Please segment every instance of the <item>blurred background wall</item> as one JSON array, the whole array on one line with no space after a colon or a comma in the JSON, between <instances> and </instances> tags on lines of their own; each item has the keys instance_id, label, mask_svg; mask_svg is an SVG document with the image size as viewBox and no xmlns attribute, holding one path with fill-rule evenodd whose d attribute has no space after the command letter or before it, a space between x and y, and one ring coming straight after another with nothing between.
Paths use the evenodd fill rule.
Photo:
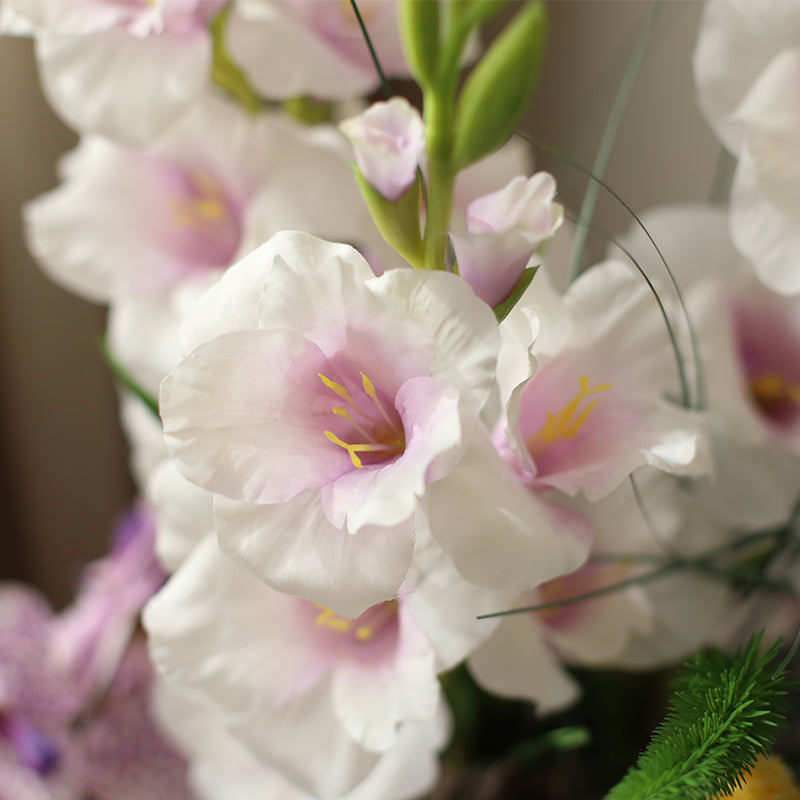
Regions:
<instances>
[{"instance_id":1,"label":"blurred background wall","mask_svg":"<svg viewBox=\"0 0 800 800\"><path fill-rule=\"evenodd\" d=\"M116 418L114 389L95 342L105 326L103 311L60 290L39 272L26 253L19 209L29 199L56 185L55 163L59 155L74 145L76 138L54 116L41 96L30 40L0 39L0 97L4 114L0 144L0 578L14 577L36 583L59 605L69 598L79 566L104 551L113 521L129 502L133 491L126 468L127 456ZM718 145L695 108L690 61L702 3L675 0L663 3L658 23L617 140L606 180L638 211L657 203L708 199L719 152ZM550 3L551 35L544 71L525 128L590 167L624 67L650 3L646 0L555 0ZM560 198L577 214L586 180L553 157L537 156L539 166L554 170L560 179ZM624 213L606 198L602 200L596 218L598 227L619 232L629 224ZM594 254L601 254L605 243L598 237L591 242Z\"/></svg>"}]
</instances>

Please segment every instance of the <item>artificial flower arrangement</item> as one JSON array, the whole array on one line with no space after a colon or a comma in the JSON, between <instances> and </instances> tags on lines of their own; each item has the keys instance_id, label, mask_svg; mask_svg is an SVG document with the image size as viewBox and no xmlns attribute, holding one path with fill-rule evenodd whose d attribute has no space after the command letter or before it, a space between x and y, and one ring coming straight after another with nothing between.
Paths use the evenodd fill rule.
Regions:
<instances>
[{"instance_id":1,"label":"artificial flower arrangement","mask_svg":"<svg viewBox=\"0 0 800 800\"><path fill-rule=\"evenodd\" d=\"M517 130L536 83L547 38L547 6L480 0L95 0L2 0L0 18L5 33L34 36L43 85L54 107L83 137L62 163L62 185L24 208L30 248L54 281L110 309L104 349L115 377L141 499L121 526L110 555L90 567L74 604L55 615L33 590L16 584L0 587L0 796L19 800L222 799L612 798L800 797L789 769L768 755L791 706L786 697L793 656L768 643L797 626L800 409L800 5L779 0L708 0L694 57L699 104L737 165L727 204L662 207L635 215L600 263L584 266L586 236L599 189L623 202L603 180L608 144L603 143L578 217L558 203L555 176L531 170L530 136ZM665 721L628 774L598 771L597 757L624 739L618 715L636 705L636 681L608 671L669 668L701 650L678 679ZM411 77L422 97L421 113L386 80ZM493 18L501 32L484 46L478 31ZM664 711L658 680L641 684Z\"/></svg>"}]
</instances>

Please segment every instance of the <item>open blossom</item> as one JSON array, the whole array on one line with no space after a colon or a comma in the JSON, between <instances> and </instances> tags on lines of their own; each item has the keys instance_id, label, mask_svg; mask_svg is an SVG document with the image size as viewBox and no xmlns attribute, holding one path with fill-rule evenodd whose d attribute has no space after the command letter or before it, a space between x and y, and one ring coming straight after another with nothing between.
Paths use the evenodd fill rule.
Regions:
<instances>
[{"instance_id":1,"label":"open blossom","mask_svg":"<svg viewBox=\"0 0 800 800\"><path fill-rule=\"evenodd\" d=\"M155 393L162 378L180 359L177 331L180 319L223 268L279 230L296 227L324 236L338 235L382 259L388 253L353 182L346 140L328 125L309 130L275 114L252 117L228 101L208 96L166 136L148 150L131 150L96 137L89 137L63 161L64 184L26 205L25 215L31 250L54 280L87 298L112 304L109 337L113 354L146 390Z\"/></svg>"},{"instance_id":2,"label":"open blossom","mask_svg":"<svg viewBox=\"0 0 800 800\"><path fill-rule=\"evenodd\" d=\"M522 176L514 177L504 188L473 200L466 209L466 233L451 232L450 236L457 260L459 275L469 283L480 298L494 307L510 294L540 244L554 235L563 222L563 207L554 201L556 189L555 179L548 173L540 172L527 179Z\"/></svg>"},{"instance_id":3,"label":"open blossom","mask_svg":"<svg viewBox=\"0 0 800 800\"><path fill-rule=\"evenodd\" d=\"M377 102L357 117L351 118L340 123L340 129L351 140L357 165L368 182L390 201L396 201L414 182L425 147L424 124L418 111L404 98L396 97L386 102Z\"/></svg>"},{"instance_id":4,"label":"open blossom","mask_svg":"<svg viewBox=\"0 0 800 800\"><path fill-rule=\"evenodd\" d=\"M456 665L493 631L494 624L477 616L510 601L513 591L487 591L463 580L448 557L422 528L412 570L394 599L370 607L354 619L343 618L321 604L275 591L222 555L212 535L201 543L146 608L145 619L154 659L168 679L181 690L204 698L210 710L215 708L235 739L248 745L262 763L279 769L293 781L316 796L339 796L382 767L380 762L409 759L411 765L430 754L425 744L432 730L440 730L442 710L437 674ZM182 740L192 739L191 730L181 734L179 723L171 726ZM396 791L402 792L408 783L398 779Z\"/></svg>"},{"instance_id":5,"label":"open blossom","mask_svg":"<svg viewBox=\"0 0 800 800\"><path fill-rule=\"evenodd\" d=\"M755 280L750 265L737 252L730 239L724 213L716 207L685 205L653 209L644 216L645 223L658 242L684 293L699 344L707 405L714 415L715 432L728 439L748 446L780 445L800 454L800 300L771 292ZM632 231L623 238L627 248L648 271L658 276L658 263L649 243L639 231Z\"/></svg>"},{"instance_id":6,"label":"open blossom","mask_svg":"<svg viewBox=\"0 0 800 800\"><path fill-rule=\"evenodd\" d=\"M519 325L528 305L538 316L541 333L529 347L536 362L535 373L521 361L512 369L521 371L499 377L507 411L494 433L496 445L523 482L534 488L554 488L573 496L581 489L592 500L611 492L631 471L646 463L676 474L702 474L707 468L704 441L696 416L665 401L662 395L674 386L677 368L664 325L651 294L628 265L609 260L586 271L560 299L548 289L545 274L538 275L507 325Z\"/></svg>"},{"instance_id":7,"label":"open blossom","mask_svg":"<svg viewBox=\"0 0 800 800\"><path fill-rule=\"evenodd\" d=\"M264 96L271 99L282 99L303 96L335 101L347 100L368 93L379 85L379 78L356 17L349 3L330 2L326 0L236 0L228 23L227 42L233 59L242 67L253 86ZM408 71L403 54L397 25L395 0L367 0L359 3L359 9L384 70L390 75L406 75Z\"/></svg>"},{"instance_id":8,"label":"open blossom","mask_svg":"<svg viewBox=\"0 0 800 800\"><path fill-rule=\"evenodd\" d=\"M377 279L358 252L299 233L281 233L229 270L188 316L183 327L184 345L191 353L161 386L161 408L167 444L185 476L215 493L215 515L222 548L277 589L300 595L352 617L374 604L391 598L408 572L414 547L414 518L427 485L446 476L460 459L491 385L498 343L495 318L456 277L446 274L393 269Z\"/></svg>"},{"instance_id":9,"label":"open blossom","mask_svg":"<svg viewBox=\"0 0 800 800\"><path fill-rule=\"evenodd\" d=\"M44 90L53 106L68 124L82 132L98 133L127 145L148 145L185 114L206 88L211 67L212 45L208 23L225 6L225 0L162 0L158 2L131 3L127 0L106 0L99 2L64 0L8 0L8 8L17 23L26 22L36 39L36 51Z\"/></svg>"}]
</instances>

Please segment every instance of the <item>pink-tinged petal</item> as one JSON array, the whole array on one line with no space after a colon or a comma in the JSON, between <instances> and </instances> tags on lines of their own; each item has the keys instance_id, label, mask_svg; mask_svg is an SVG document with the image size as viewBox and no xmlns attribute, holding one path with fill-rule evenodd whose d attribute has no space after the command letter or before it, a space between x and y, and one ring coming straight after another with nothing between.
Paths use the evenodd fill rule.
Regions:
<instances>
[{"instance_id":1,"label":"pink-tinged petal","mask_svg":"<svg viewBox=\"0 0 800 800\"><path fill-rule=\"evenodd\" d=\"M454 193L452 228L458 232L466 231L466 215L468 205L477 198L499 189L515 176L531 173L532 166L529 145L520 137L514 137L501 148L485 158L478 161L458 173Z\"/></svg>"},{"instance_id":2,"label":"pink-tinged petal","mask_svg":"<svg viewBox=\"0 0 800 800\"><path fill-rule=\"evenodd\" d=\"M569 675L546 642L541 625L526 614L510 616L500 624L495 632L469 659L469 669L480 685L493 692L505 697L527 698L536 703L539 712L545 714L561 710L577 700L580 690L578 685Z\"/></svg>"},{"instance_id":3,"label":"pink-tinged petal","mask_svg":"<svg viewBox=\"0 0 800 800\"><path fill-rule=\"evenodd\" d=\"M757 184L754 166L746 151L740 161L735 176L731 197L730 232L735 245L752 263L757 276L768 288L785 295L795 295L800 293L800 270L796 256L800 249L800 223L775 207L763 196Z\"/></svg>"},{"instance_id":4,"label":"pink-tinged petal","mask_svg":"<svg viewBox=\"0 0 800 800\"><path fill-rule=\"evenodd\" d=\"M368 182L389 201L394 201L404 194L415 180L418 167L425 148L424 124L420 114L405 98L395 97L388 101L375 103L360 115L341 122L339 127L352 144L357 165Z\"/></svg>"},{"instance_id":5,"label":"pink-tinged petal","mask_svg":"<svg viewBox=\"0 0 800 800\"><path fill-rule=\"evenodd\" d=\"M383 752L395 745L399 724L404 721L424 721L435 716L439 702L439 684L435 674L433 652L424 636L404 609L401 601L399 612L399 642L393 662L387 661L377 666L351 658L337 670L332 682L332 698L335 713L350 736L369 750Z\"/></svg>"},{"instance_id":6,"label":"pink-tinged petal","mask_svg":"<svg viewBox=\"0 0 800 800\"><path fill-rule=\"evenodd\" d=\"M332 360L339 356L353 362L356 377L362 370L375 385L393 394L406 379L419 374L430 374L433 357L432 337L425 328L396 310L378 291L388 278L375 279L365 259L354 250L342 245L334 245L304 234L284 233L273 238L275 256L260 298L259 308L260 326L264 329L286 329L296 331L317 344Z\"/></svg>"},{"instance_id":7,"label":"pink-tinged petal","mask_svg":"<svg viewBox=\"0 0 800 800\"><path fill-rule=\"evenodd\" d=\"M563 659L571 663L593 665L613 663L630 637L635 633L647 635L652 631L652 609L640 587L628 587L588 601L541 612L546 621L550 643ZM540 598L546 601L578 596L632 577L631 568L606 565L587 565L574 573L556 581L557 588L548 592L546 587Z\"/></svg>"},{"instance_id":8,"label":"pink-tinged petal","mask_svg":"<svg viewBox=\"0 0 800 800\"><path fill-rule=\"evenodd\" d=\"M317 492L309 492L283 504L260 505L231 501L219 496L215 497L215 514L221 546L228 555L277 590L306 598L322 605L347 618L354 618L371 606L392 598L407 574L413 551L413 520L395 528L377 527L363 529L356 535L333 526L325 515Z\"/></svg>"},{"instance_id":9,"label":"pink-tinged petal","mask_svg":"<svg viewBox=\"0 0 800 800\"><path fill-rule=\"evenodd\" d=\"M418 377L405 382L393 400L405 432L405 448L401 455L388 462L350 471L322 490L322 501L328 518L338 527L345 527L353 534L370 525L395 526L410 520L426 488L426 483L448 473L461 450L462 444L457 392L453 387L437 379Z\"/></svg>"},{"instance_id":10,"label":"pink-tinged petal","mask_svg":"<svg viewBox=\"0 0 800 800\"><path fill-rule=\"evenodd\" d=\"M230 52L241 66L255 89L265 97L279 99L308 95L326 100L339 101L362 95L378 84L378 76L373 69L349 62L330 49L324 46L316 35L277 3L260 3L258 10L252 2L248 5L240 3L228 22L227 41ZM257 16L250 16L250 8L257 11Z\"/></svg>"},{"instance_id":11,"label":"pink-tinged petal","mask_svg":"<svg viewBox=\"0 0 800 800\"><path fill-rule=\"evenodd\" d=\"M263 183L273 157L266 158L261 143L270 133L266 120L259 126L231 103L208 95L154 148L144 151L129 150L97 137L87 137L60 164L65 183L25 206L25 217L31 250L56 281L92 300L126 302L133 296L167 293L178 284L201 280L217 269L230 265L242 242L245 209L257 186Z\"/></svg>"},{"instance_id":12,"label":"pink-tinged petal","mask_svg":"<svg viewBox=\"0 0 800 800\"><path fill-rule=\"evenodd\" d=\"M463 395L461 400L463 435L465 439L469 437L477 414L486 401L493 382L499 345L499 331L495 316L487 306L476 298L469 287L457 277L443 272L421 272L410 270L394 270L370 282L370 288L396 311L410 319L430 335L435 344L435 353L431 376L447 381Z\"/></svg>"},{"instance_id":13,"label":"pink-tinged petal","mask_svg":"<svg viewBox=\"0 0 800 800\"><path fill-rule=\"evenodd\" d=\"M211 42L207 31L197 30L153 36L142 39L131 37L125 30L114 29L85 36L45 36L37 41L37 54L40 62L44 89L55 109L77 130L99 133L124 144L139 146L151 143L183 114L206 86L211 62Z\"/></svg>"},{"instance_id":14,"label":"pink-tinged petal","mask_svg":"<svg viewBox=\"0 0 800 800\"><path fill-rule=\"evenodd\" d=\"M241 331L225 334L197 348L161 385L160 404L166 444L186 477L202 486L232 498L261 503L284 502L309 489L327 484L353 467L346 450L333 446L323 434L324 423L315 416L328 411L331 404L319 375L328 371L328 361L314 343L286 330L267 331Z\"/></svg>"},{"instance_id":15,"label":"pink-tinged petal","mask_svg":"<svg viewBox=\"0 0 800 800\"><path fill-rule=\"evenodd\" d=\"M586 559L589 543L586 527L578 517L549 506L521 484L517 476L503 462L491 443L486 432L479 430L456 468L446 480L433 484L429 490L428 513L432 534L441 547L452 556L455 565L466 579L482 586L516 589L533 586L575 569Z\"/></svg>"},{"instance_id":16,"label":"pink-tinged petal","mask_svg":"<svg viewBox=\"0 0 800 800\"><path fill-rule=\"evenodd\" d=\"M326 100L341 101L365 94L379 84L379 77L371 60L355 17L350 8L327 2L316 3L305 0L299 3L270 0L239 0L229 21L227 33L228 46L236 62L241 65L252 84L265 97L279 99L308 95ZM394 12L394 3L380 1L365 3L361 11L384 68L391 74L405 71Z\"/></svg>"},{"instance_id":17,"label":"pink-tinged petal","mask_svg":"<svg viewBox=\"0 0 800 800\"><path fill-rule=\"evenodd\" d=\"M322 679L331 666L330 659L324 660L315 640L305 635L296 623L297 599L274 591L253 576L241 570L220 551L212 535L204 540L158 594L146 606L143 617L154 662L171 679L201 692L231 713L244 713L254 704L265 715L294 695L301 694Z\"/></svg>"}]
</instances>

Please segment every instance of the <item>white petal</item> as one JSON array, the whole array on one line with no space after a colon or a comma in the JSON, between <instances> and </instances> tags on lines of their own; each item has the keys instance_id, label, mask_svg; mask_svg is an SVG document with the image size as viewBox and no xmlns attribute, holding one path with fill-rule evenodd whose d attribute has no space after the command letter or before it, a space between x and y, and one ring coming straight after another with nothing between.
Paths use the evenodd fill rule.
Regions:
<instances>
[{"instance_id":1,"label":"white petal","mask_svg":"<svg viewBox=\"0 0 800 800\"><path fill-rule=\"evenodd\" d=\"M392 598L407 574L413 550L412 522L397 528L367 528L354 535L332 526L322 509L318 493L310 492L284 504L259 505L227 500L219 496L215 499L215 515L222 549L241 565L278 590L304 597L327 607L344 617L353 618L371 606Z\"/></svg>"},{"instance_id":2,"label":"white petal","mask_svg":"<svg viewBox=\"0 0 800 800\"><path fill-rule=\"evenodd\" d=\"M211 58L211 41L206 31L159 35L139 39L120 29L112 29L85 36L45 36L39 39L37 48L42 74L43 86L52 104L71 125L79 130L100 133L124 144L139 146L151 143L183 114L206 86Z\"/></svg>"}]
</instances>

